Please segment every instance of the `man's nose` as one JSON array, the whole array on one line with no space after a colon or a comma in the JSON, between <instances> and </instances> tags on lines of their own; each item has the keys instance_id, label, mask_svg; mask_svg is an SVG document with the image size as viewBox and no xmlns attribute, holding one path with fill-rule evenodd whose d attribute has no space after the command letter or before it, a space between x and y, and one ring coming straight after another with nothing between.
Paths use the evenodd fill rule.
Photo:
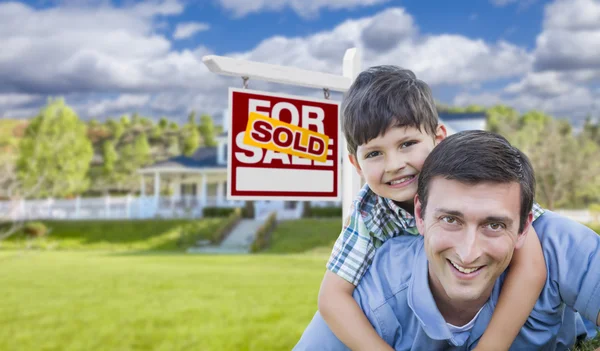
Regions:
<instances>
[{"instance_id":1,"label":"man's nose","mask_svg":"<svg viewBox=\"0 0 600 351\"><path fill-rule=\"evenodd\" d=\"M460 259L462 264L466 266L473 264L479 257L481 253L478 237L477 228L468 227L460 239L460 242L456 243L456 251Z\"/></svg>"}]
</instances>

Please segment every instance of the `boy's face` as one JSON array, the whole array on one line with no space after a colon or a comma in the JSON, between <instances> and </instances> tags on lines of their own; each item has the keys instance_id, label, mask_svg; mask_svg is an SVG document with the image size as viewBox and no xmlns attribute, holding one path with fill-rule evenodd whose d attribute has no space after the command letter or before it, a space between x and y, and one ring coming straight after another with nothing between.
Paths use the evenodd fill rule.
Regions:
<instances>
[{"instance_id":1,"label":"boy's face","mask_svg":"<svg viewBox=\"0 0 600 351\"><path fill-rule=\"evenodd\" d=\"M434 147L438 143L446 137L446 128L442 125L438 125L435 137L414 127L391 127L383 135L371 140L367 143L359 146L355 155L350 155L351 162L372 190L378 195L402 203L406 203L412 206L414 197L417 192L417 184L418 176L425 160Z\"/></svg>"}]
</instances>

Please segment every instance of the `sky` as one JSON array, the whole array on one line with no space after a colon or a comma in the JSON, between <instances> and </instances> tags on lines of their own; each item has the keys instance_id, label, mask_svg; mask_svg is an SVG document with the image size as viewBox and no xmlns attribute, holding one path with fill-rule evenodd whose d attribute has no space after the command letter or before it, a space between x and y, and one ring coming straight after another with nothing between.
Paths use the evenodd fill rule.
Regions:
<instances>
[{"instance_id":1,"label":"sky","mask_svg":"<svg viewBox=\"0 0 600 351\"><path fill-rule=\"evenodd\" d=\"M507 104L523 112L535 109L579 123L588 115L600 115L600 29L600 0L430 0L166 0L144 1L76 0L31 0L22 2L0 1L0 118L33 117L50 98L61 97L84 119L96 118L102 120L136 112L157 119L163 116L183 122L191 110L220 118L228 103L228 87L242 87L242 78L221 76L209 71L201 60L204 55L217 55L307 69L341 75L345 50L354 46L361 52L361 70L379 64L392 64L413 70L418 78L428 83L439 103L457 106ZM248 88L321 98L323 91L251 80ZM341 100L341 95L332 93L332 98Z\"/></svg>"}]
</instances>

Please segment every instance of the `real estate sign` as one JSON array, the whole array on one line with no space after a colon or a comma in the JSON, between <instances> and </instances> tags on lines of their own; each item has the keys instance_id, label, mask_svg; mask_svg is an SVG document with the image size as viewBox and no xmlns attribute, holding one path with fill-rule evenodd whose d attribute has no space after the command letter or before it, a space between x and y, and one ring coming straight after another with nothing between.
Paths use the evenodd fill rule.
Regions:
<instances>
[{"instance_id":1,"label":"real estate sign","mask_svg":"<svg viewBox=\"0 0 600 351\"><path fill-rule=\"evenodd\" d=\"M228 199L237 200L340 200L340 137L339 124L340 102L324 99L317 99L264 92L245 89L230 88L229 93L228 188Z\"/></svg>"}]
</instances>

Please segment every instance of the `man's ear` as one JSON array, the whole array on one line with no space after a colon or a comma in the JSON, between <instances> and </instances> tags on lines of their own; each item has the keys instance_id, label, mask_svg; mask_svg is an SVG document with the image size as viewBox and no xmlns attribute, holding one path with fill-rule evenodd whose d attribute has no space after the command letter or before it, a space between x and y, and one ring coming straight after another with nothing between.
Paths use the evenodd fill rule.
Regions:
<instances>
[{"instance_id":1,"label":"man's ear","mask_svg":"<svg viewBox=\"0 0 600 351\"><path fill-rule=\"evenodd\" d=\"M447 137L447 130L445 126L446 125L439 123L436 129L435 139L435 143L436 145L440 143L441 141Z\"/></svg>"},{"instance_id":2,"label":"man's ear","mask_svg":"<svg viewBox=\"0 0 600 351\"><path fill-rule=\"evenodd\" d=\"M422 214L422 204L419 198L418 193L414 198L414 212L416 225L419 232L422 236L424 233L425 226L424 224L424 220Z\"/></svg>"},{"instance_id":3,"label":"man's ear","mask_svg":"<svg viewBox=\"0 0 600 351\"><path fill-rule=\"evenodd\" d=\"M533 213L531 211L528 215L527 219L524 226L523 232L518 235L516 244L515 248L518 249L522 247L525 242L526 237L532 226L533 217Z\"/></svg>"},{"instance_id":4,"label":"man's ear","mask_svg":"<svg viewBox=\"0 0 600 351\"><path fill-rule=\"evenodd\" d=\"M357 172L360 177L363 177L362 170L357 160L355 155L351 154L349 154L348 157L351 163L355 168Z\"/></svg>"}]
</instances>

